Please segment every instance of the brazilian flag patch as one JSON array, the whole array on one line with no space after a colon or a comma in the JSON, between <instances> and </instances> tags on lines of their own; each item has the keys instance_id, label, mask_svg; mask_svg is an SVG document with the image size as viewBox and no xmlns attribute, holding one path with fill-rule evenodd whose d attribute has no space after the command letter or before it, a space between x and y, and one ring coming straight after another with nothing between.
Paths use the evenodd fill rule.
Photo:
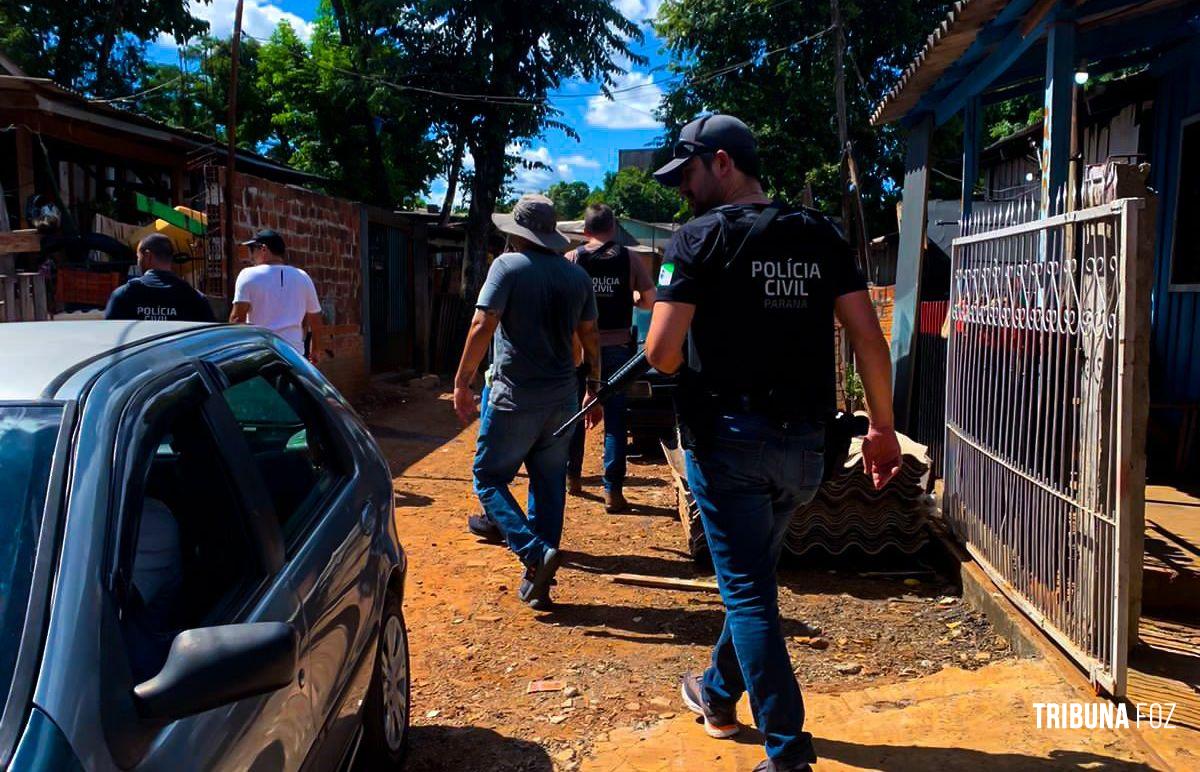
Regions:
<instances>
[{"instance_id":1,"label":"brazilian flag patch","mask_svg":"<svg viewBox=\"0 0 1200 772\"><path fill-rule=\"evenodd\" d=\"M658 286L664 287L670 285L674 271L674 263L664 263L661 268L658 280Z\"/></svg>"}]
</instances>

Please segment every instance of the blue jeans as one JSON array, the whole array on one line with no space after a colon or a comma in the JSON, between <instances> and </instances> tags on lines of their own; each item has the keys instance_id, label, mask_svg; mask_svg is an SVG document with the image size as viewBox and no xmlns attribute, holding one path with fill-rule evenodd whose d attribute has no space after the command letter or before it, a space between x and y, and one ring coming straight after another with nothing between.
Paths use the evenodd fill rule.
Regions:
<instances>
[{"instance_id":1,"label":"blue jeans","mask_svg":"<svg viewBox=\"0 0 1200 772\"><path fill-rule=\"evenodd\" d=\"M622 392L613 395L604 404L604 461L603 484L606 491L622 489L627 470L626 393ZM601 377L607 380L624 364L637 353L635 347L629 344L601 347ZM574 475L581 474L584 451L584 428L582 423L576 428L571 444L570 472ZM584 396L581 389L581 404Z\"/></svg>"},{"instance_id":2,"label":"blue jeans","mask_svg":"<svg viewBox=\"0 0 1200 772\"><path fill-rule=\"evenodd\" d=\"M747 691L756 725L764 736L767 755L780 764L816 761L811 735L803 731L804 707L783 636L779 612L776 568L792 513L815 496L822 477L824 432L820 425L805 423L783 430L757 414L719 415L709 441L703 440L686 454L688 481L699 507L726 613L724 627L704 677L705 697L715 706L732 706Z\"/></svg>"},{"instance_id":3,"label":"blue jeans","mask_svg":"<svg viewBox=\"0 0 1200 772\"><path fill-rule=\"evenodd\" d=\"M513 552L527 565L536 565L548 547L558 548L561 538L565 500L565 482L569 437L554 438L552 433L576 411L570 402L559 406L527 410L504 410L488 407L481 418L474 468L475 489L485 513L500 529ZM508 487L523 463L530 478L526 512L522 511Z\"/></svg>"}]
</instances>

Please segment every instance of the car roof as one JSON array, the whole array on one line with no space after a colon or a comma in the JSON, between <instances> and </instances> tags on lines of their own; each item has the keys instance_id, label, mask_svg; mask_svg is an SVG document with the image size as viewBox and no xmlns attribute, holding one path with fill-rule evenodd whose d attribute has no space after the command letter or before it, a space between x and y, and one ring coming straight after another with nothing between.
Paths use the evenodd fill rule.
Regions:
<instances>
[{"instance_id":1,"label":"car roof","mask_svg":"<svg viewBox=\"0 0 1200 772\"><path fill-rule=\"evenodd\" d=\"M180 335L189 331L214 326L210 324L182 322L89 320L64 322L25 322L0 324L0 400L33 400L49 396L45 392L72 371L102 358L107 354L145 344L151 340Z\"/></svg>"}]
</instances>

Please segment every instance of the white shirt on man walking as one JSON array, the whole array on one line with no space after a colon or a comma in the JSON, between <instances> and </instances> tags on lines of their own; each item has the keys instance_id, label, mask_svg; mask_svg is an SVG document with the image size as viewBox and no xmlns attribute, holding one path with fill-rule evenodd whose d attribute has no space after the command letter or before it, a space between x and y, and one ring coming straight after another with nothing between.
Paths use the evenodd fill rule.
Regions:
<instances>
[{"instance_id":1,"label":"white shirt on man walking","mask_svg":"<svg viewBox=\"0 0 1200 772\"><path fill-rule=\"evenodd\" d=\"M305 271L282 262L284 253L282 239L272 231L261 231L247 246L251 246L251 256L256 264L241 271L237 276L234 295L234 305L230 321L236 323L247 323L269 329L283 338L303 355L305 328L315 331L320 321L321 310L314 283ZM315 349L310 355L315 359Z\"/></svg>"}]
</instances>

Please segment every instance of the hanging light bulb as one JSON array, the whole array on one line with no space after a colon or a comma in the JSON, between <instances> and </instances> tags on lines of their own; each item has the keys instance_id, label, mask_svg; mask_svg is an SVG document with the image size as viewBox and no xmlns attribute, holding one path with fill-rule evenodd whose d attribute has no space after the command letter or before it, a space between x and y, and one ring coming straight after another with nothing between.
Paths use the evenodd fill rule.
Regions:
<instances>
[{"instance_id":1,"label":"hanging light bulb","mask_svg":"<svg viewBox=\"0 0 1200 772\"><path fill-rule=\"evenodd\" d=\"M1075 83L1080 86L1085 85L1088 81L1090 76L1089 74L1086 60L1081 60L1078 65L1074 76Z\"/></svg>"}]
</instances>

